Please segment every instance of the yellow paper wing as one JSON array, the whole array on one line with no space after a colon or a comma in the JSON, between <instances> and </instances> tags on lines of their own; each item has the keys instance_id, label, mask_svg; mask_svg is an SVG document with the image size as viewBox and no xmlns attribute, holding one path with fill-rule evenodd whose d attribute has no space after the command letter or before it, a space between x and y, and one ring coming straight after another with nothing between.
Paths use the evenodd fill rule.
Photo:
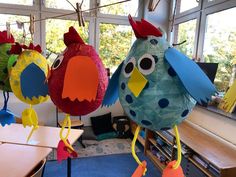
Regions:
<instances>
[{"instance_id":1,"label":"yellow paper wing","mask_svg":"<svg viewBox=\"0 0 236 177\"><path fill-rule=\"evenodd\" d=\"M225 111L226 112L231 112L233 111L236 104L236 79L233 84L226 93L222 101L219 106L219 108Z\"/></svg>"}]
</instances>

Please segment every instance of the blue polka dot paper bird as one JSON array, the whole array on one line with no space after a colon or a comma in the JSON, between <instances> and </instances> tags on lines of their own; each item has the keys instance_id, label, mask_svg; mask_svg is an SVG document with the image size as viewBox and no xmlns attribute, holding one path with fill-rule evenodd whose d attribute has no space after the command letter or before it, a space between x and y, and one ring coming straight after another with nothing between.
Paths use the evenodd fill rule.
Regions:
<instances>
[{"instance_id":1,"label":"blue polka dot paper bird","mask_svg":"<svg viewBox=\"0 0 236 177\"><path fill-rule=\"evenodd\" d=\"M132 153L139 165L139 166L132 176L142 176L146 170L146 162L140 162L134 151L135 142L139 132L140 126L154 131L165 130L173 128L176 134L178 150L178 160L169 163L163 173L163 176L170 176L174 173L183 175L181 167L179 166L181 159L181 151L177 127L189 114L197 102L201 103L209 101L216 91L214 86L202 70L198 66L195 62L169 45L162 35L161 31L145 20L135 21L129 15L129 20L137 39L132 46L126 58L119 66L113 75L109 83L103 102L103 106L109 106L115 103L118 98L125 112L132 120L138 124L132 144Z\"/></svg>"}]
</instances>

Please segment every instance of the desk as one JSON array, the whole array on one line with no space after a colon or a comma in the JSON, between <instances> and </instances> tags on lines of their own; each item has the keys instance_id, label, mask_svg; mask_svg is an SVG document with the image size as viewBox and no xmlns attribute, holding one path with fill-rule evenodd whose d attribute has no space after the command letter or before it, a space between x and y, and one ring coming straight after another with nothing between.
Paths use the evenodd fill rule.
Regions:
<instances>
[{"instance_id":1,"label":"desk","mask_svg":"<svg viewBox=\"0 0 236 177\"><path fill-rule=\"evenodd\" d=\"M20 144L25 145L41 147L45 147L52 148L56 149L59 141L60 141L60 135L59 137L60 128L54 127L39 126L39 127L33 134L29 142L27 144L26 140L32 128L28 127L24 128L22 124L12 124L3 128L4 127L0 127L0 141L6 143ZM82 135L83 131L84 130L72 129L71 130L69 137L70 144L72 144ZM71 175L71 160L69 157L67 163L67 176L70 177ZM67 130L66 128L65 131Z\"/></svg>"},{"instance_id":2,"label":"desk","mask_svg":"<svg viewBox=\"0 0 236 177\"><path fill-rule=\"evenodd\" d=\"M46 156L53 150L50 148L37 147L21 145L9 144L5 143L5 144L0 145L0 172L1 172L0 176L9 177L24 177L28 175L34 168L36 166L44 159L46 158Z\"/></svg>"},{"instance_id":3,"label":"desk","mask_svg":"<svg viewBox=\"0 0 236 177\"><path fill-rule=\"evenodd\" d=\"M0 142L18 144L29 145L42 147L57 148L58 143L60 140L59 131L60 133L60 128L43 126L39 126L39 127L33 134L28 143L26 141L29 134L31 130L31 127L28 127L24 128L22 124L13 124L4 127L0 127ZM84 130L80 130L72 129L71 130L68 140L69 138L70 143L72 144L82 135L83 131ZM66 128L65 131L67 130Z\"/></svg>"}]
</instances>

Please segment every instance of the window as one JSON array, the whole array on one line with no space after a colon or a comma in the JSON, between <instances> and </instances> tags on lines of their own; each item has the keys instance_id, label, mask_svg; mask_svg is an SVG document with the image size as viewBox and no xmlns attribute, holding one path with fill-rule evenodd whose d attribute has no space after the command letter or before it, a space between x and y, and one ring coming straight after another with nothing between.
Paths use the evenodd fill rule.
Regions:
<instances>
[{"instance_id":1,"label":"window","mask_svg":"<svg viewBox=\"0 0 236 177\"><path fill-rule=\"evenodd\" d=\"M232 8L227 10L208 15L207 18L205 37L203 54L205 62L214 62L219 63L219 65L215 83L219 91L226 91L229 85L234 81L235 77L235 65L233 64L236 59L236 23L232 22L232 17L236 17L236 8Z\"/></svg>"},{"instance_id":2,"label":"window","mask_svg":"<svg viewBox=\"0 0 236 177\"><path fill-rule=\"evenodd\" d=\"M99 53L105 66L111 68L111 72L124 60L127 55L132 43L132 30L130 26L109 24L102 23L101 25L100 23L100 34Z\"/></svg>"},{"instance_id":3,"label":"window","mask_svg":"<svg viewBox=\"0 0 236 177\"><path fill-rule=\"evenodd\" d=\"M199 4L198 0L180 0L180 5L179 9L181 9L179 11L180 13L191 9L197 7Z\"/></svg>"},{"instance_id":4,"label":"window","mask_svg":"<svg viewBox=\"0 0 236 177\"><path fill-rule=\"evenodd\" d=\"M194 43L196 27L196 19L192 20L176 25L175 30L176 35L177 33L177 39L175 39L175 42L180 43L181 43L184 42L184 43L180 45L177 46L177 47L181 52L185 53L188 57L193 58L194 58Z\"/></svg>"},{"instance_id":5,"label":"window","mask_svg":"<svg viewBox=\"0 0 236 177\"><path fill-rule=\"evenodd\" d=\"M5 27L6 22L13 23L15 24L10 26L12 35L14 36L16 42L23 43L25 43L27 45L31 42L32 42L31 36L28 29L29 29L29 24L27 23L24 24L25 31L26 37L24 42L23 33L23 28L21 29L18 28L16 24L16 21L24 22L29 21L29 17L25 16L13 15L0 14L1 24L0 29L1 31L6 30L6 25Z\"/></svg>"},{"instance_id":6,"label":"window","mask_svg":"<svg viewBox=\"0 0 236 177\"><path fill-rule=\"evenodd\" d=\"M77 1L79 3L83 2L81 1L83 0L69 0L70 3L69 3L65 0L45 0L45 7L50 8L61 9L74 10L72 6L71 7L71 3L75 8L76 6ZM86 10L89 9L89 4L90 6L89 0L84 0L83 4L82 5L82 10Z\"/></svg>"},{"instance_id":7,"label":"window","mask_svg":"<svg viewBox=\"0 0 236 177\"><path fill-rule=\"evenodd\" d=\"M138 0L131 0L131 1L120 4L116 4L118 5L102 8L100 10L100 12L106 14L121 15L126 16L130 14L133 16L138 16ZM112 3L119 2L116 0L101 0L100 3L101 6L104 5L110 4Z\"/></svg>"},{"instance_id":8,"label":"window","mask_svg":"<svg viewBox=\"0 0 236 177\"><path fill-rule=\"evenodd\" d=\"M32 7L33 3L33 0L7 0L9 1L4 0L0 0L0 3L14 4L21 5L31 5Z\"/></svg>"},{"instance_id":9,"label":"window","mask_svg":"<svg viewBox=\"0 0 236 177\"><path fill-rule=\"evenodd\" d=\"M66 47L63 40L63 34L67 32L68 32L69 27L72 26L76 29L81 37L84 41L86 43L88 43L89 36L88 35L88 27L89 23L87 22L85 23L85 27L79 27L78 25L78 21L65 20L55 19L48 19L46 22L46 47L50 62L53 62L54 58L55 60L55 55L53 54L58 54L62 52Z\"/></svg>"}]
</instances>

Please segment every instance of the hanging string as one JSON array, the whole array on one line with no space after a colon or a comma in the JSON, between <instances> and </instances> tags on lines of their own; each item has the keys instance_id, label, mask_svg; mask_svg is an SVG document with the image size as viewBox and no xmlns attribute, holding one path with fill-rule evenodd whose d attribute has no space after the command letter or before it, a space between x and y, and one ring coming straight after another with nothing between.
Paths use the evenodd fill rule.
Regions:
<instances>
[{"instance_id":1,"label":"hanging string","mask_svg":"<svg viewBox=\"0 0 236 177\"><path fill-rule=\"evenodd\" d=\"M123 3L130 1L132 0L122 0L124 1L119 1L117 2L104 5L103 5L96 7L80 11L83 12L84 12L96 10L102 8L111 6ZM38 22L50 19L53 19L67 16L72 15L78 13L76 12L72 12L70 13L64 14L53 16L48 17L41 19L34 20L33 22ZM24 23L30 23L30 21L24 21L26 22L21 22ZM11 23L13 24L9 24L11 25L15 25L18 23ZM4 24L0 24L0 26L7 26Z\"/></svg>"},{"instance_id":2,"label":"hanging string","mask_svg":"<svg viewBox=\"0 0 236 177\"><path fill-rule=\"evenodd\" d=\"M175 19L176 12L178 0L175 0L175 5L173 15L171 22L171 32L173 32L174 23Z\"/></svg>"}]
</instances>

